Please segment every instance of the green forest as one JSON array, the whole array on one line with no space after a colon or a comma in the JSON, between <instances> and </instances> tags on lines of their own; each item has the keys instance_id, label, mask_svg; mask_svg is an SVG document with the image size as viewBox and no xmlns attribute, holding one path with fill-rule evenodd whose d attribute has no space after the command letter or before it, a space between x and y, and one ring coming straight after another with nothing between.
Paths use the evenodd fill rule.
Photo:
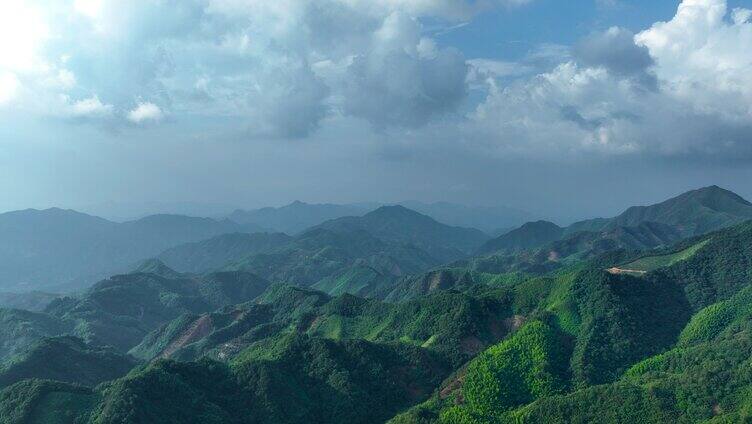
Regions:
<instances>
[{"instance_id":1,"label":"green forest","mask_svg":"<svg viewBox=\"0 0 752 424\"><path fill-rule=\"evenodd\" d=\"M0 424L209 423L415 423L752 423L752 222L744 220L752 204L735 205L731 215L720 191L713 188L668 201L697 209L695 213L660 213L679 210L662 205L649 215L657 224L630 226L626 216L559 229L538 223L521 227L516 233L484 241L479 232L450 227L403 208L388 208L370 216L331 220L297 236L224 236L173 247L159 257L139 263L132 271L107 278L78 293L49 297L42 308L0 308ZM173 269L166 262L190 268Z\"/></svg>"}]
</instances>

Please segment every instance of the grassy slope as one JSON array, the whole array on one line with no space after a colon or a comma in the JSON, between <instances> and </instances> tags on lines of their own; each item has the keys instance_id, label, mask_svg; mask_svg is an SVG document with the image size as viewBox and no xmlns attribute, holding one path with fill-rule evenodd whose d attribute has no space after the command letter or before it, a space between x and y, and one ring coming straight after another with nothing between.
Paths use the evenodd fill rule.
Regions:
<instances>
[{"instance_id":1,"label":"grassy slope","mask_svg":"<svg viewBox=\"0 0 752 424\"><path fill-rule=\"evenodd\" d=\"M668 267L677 263L688 259L695 255L699 250L707 244L709 240L706 239L684 249L673 253L662 255L644 257L624 265L621 267L624 269L649 272L662 268Z\"/></svg>"}]
</instances>

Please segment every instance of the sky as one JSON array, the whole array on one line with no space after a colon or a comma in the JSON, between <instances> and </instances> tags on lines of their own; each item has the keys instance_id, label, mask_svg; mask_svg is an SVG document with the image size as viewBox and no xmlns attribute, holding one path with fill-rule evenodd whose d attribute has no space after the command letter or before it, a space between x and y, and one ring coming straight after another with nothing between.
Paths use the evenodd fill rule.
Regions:
<instances>
[{"instance_id":1,"label":"sky","mask_svg":"<svg viewBox=\"0 0 752 424\"><path fill-rule=\"evenodd\" d=\"M0 4L0 206L0 211L58 206L116 215L156 205L202 205L215 209L289 204L293 200L342 203L354 202L449 201L471 205L510 206L562 221L595 216L610 216L633 204L649 204L694 188L716 184L752 199L752 0L697 0L671 1L622 0L356 0L3 0Z\"/></svg>"}]
</instances>

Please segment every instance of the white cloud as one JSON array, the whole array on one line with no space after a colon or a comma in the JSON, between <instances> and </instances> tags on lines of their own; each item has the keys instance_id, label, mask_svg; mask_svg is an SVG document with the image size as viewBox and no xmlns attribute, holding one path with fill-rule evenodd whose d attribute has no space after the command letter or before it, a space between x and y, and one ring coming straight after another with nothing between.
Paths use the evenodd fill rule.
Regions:
<instances>
[{"instance_id":1,"label":"white cloud","mask_svg":"<svg viewBox=\"0 0 752 424\"><path fill-rule=\"evenodd\" d=\"M476 137L491 150L504 154L514 153L535 156L564 157L585 152L616 154L643 152L655 155L708 155L752 159L752 27L744 10L736 10L730 17L724 0L684 0L672 21L659 23L633 37L624 30L615 28L588 37L574 49L574 58L531 79L519 79L504 87L492 79L488 82L488 97L471 116L470 125L462 129L467 133L477 131Z\"/></svg>"},{"instance_id":2,"label":"white cloud","mask_svg":"<svg viewBox=\"0 0 752 424\"><path fill-rule=\"evenodd\" d=\"M68 89L73 88L76 84L76 79L74 74L70 71L66 69L60 69L58 72L57 79L63 88Z\"/></svg>"},{"instance_id":3,"label":"white cloud","mask_svg":"<svg viewBox=\"0 0 752 424\"><path fill-rule=\"evenodd\" d=\"M130 121L137 124L148 122L157 122L164 118L164 112L155 104L150 102L139 102L135 108L128 112L127 118Z\"/></svg>"},{"instance_id":4,"label":"white cloud","mask_svg":"<svg viewBox=\"0 0 752 424\"><path fill-rule=\"evenodd\" d=\"M13 100L17 93L20 84L15 74L5 71L7 72L0 72L0 106L8 103Z\"/></svg>"},{"instance_id":5,"label":"white cloud","mask_svg":"<svg viewBox=\"0 0 752 424\"><path fill-rule=\"evenodd\" d=\"M30 71L42 65L38 56L38 50L42 42L46 40L49 35L49 29L43 18L41 11L28 2L21 0L5 0L0 3L0 69L6 69L20 71Z\"/></svg>"},{"instance_id":6,"label":"white cloud","mask_svg":"<svg viewBox=\"0 0 752 424\"><path fill-rule=\"evenodd\" d=\"M97 95L74 102L70 108L71 115L75 117L101 117L110 116L113 111L113 105L102 103Z\"/></svg>"},{"instance_id":7,"label":"white cloud","mask_svg":"<svg viewBox=\"0 0 752 424\"><path fill-rule=\"evenodd\" d=\"M0 98L14 99L26 109L48 114L113 116L123 110L120 122L144 123L163 120L166 114L159 105L169 105L170 115L191 114L209 119L232 117L245 134L260 138L305 138L329 125L358 125L428 140L446 121L455 126L454 137L465 140L464 147L539 155L586 152L609 154L642 151L666 154L736 148L743 144L744 125L752 125L752 12L742 9L729 10L724 0L684 0L671 21L658 23L635 35L619 27L593 34L574 46L540 45L518 63L480 58L467 60L461 51L445 47L421 25L430 20L466 21L489 7L518 7L528 1L508 0L161 0L157 2L122 2L114 0L75 0L40 9L30 2L11 1L23 21L40 23L42 37L26 38L31 56L16 52L13 66L6 65ZM470 113L463 112L468 90L486 99ZM721 133L722 142L715 143L698 124ZM83 93L97 93L106 103L95 96L71 103ZM133 99L151 99L133 106Z\"/></svg>"},{"instance_id":8,"label":"white cloud","mask_svg":"<svg viewBox=\"0 0 752 424\"><path fill-rule=\"evenodd\" d=\"M92 19L98 19L101 17L103 6L103 0L74 0L74 6L76 11Z\"/></svg>"},{"instance_id":9,"label":"white cloud","mask_svg":"<svg viewBox=\"0 0 752 424\"><path fill-rule=\"evenodd\" d=\"M752 37L752 23L748 22L749 12L744 9L735 10L729 21L726 0L684 0L672 20L655 24L650 28L636 35L636 41L647 48L656 63L655 69L663 90L669 94L685 100L697 111L704 113L718 113L728 119L743 120L752 120Z\"/></svg>"}]
</instances>

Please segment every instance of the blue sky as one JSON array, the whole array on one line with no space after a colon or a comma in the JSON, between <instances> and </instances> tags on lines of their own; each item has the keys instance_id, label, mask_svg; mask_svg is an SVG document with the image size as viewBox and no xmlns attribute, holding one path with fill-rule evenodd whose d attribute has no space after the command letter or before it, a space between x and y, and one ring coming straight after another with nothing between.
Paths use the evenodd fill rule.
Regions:
<instances>
[{"instance_id":1,"label":"blue sky","mask_svg":"<svg viewBox=\"0 0 752 424\"><path fill-rule=\"evenodd\" d=\"M615 213L632 204L655 201L701 185L719 184L752 198L752 14L750 1L701 0L667 1L587 0L567 2L551 0L148 0L125 2L112 0L6 0L0 6L0 191L0 210L54 206L71 207L116 215L144 204L194 203L241 207L285 204L297 199L310 202L342 202L420 200L517 207L562 220Z\"/></svg>"},{"instance_id":2,"label":"blue sky","mask_svg":"<svg viewBox=\"0 0 752 424\"><path fill-rule=\"evenodd\" d=\"M620 26L636 31L649 26L656 21L670 19L676 11L676 4L672 1L622 1L613 4L588 0L563 1L549 0L540 0L514 10L502 8L479 16L465 26L437 37L442 42L456 47L464 51L469 57L486 57L507 60L518 60L537 46L543 44L553 44L570 45L582 37L594 31L603 31L612 26Z\"/></svg>"}]
</instances>

